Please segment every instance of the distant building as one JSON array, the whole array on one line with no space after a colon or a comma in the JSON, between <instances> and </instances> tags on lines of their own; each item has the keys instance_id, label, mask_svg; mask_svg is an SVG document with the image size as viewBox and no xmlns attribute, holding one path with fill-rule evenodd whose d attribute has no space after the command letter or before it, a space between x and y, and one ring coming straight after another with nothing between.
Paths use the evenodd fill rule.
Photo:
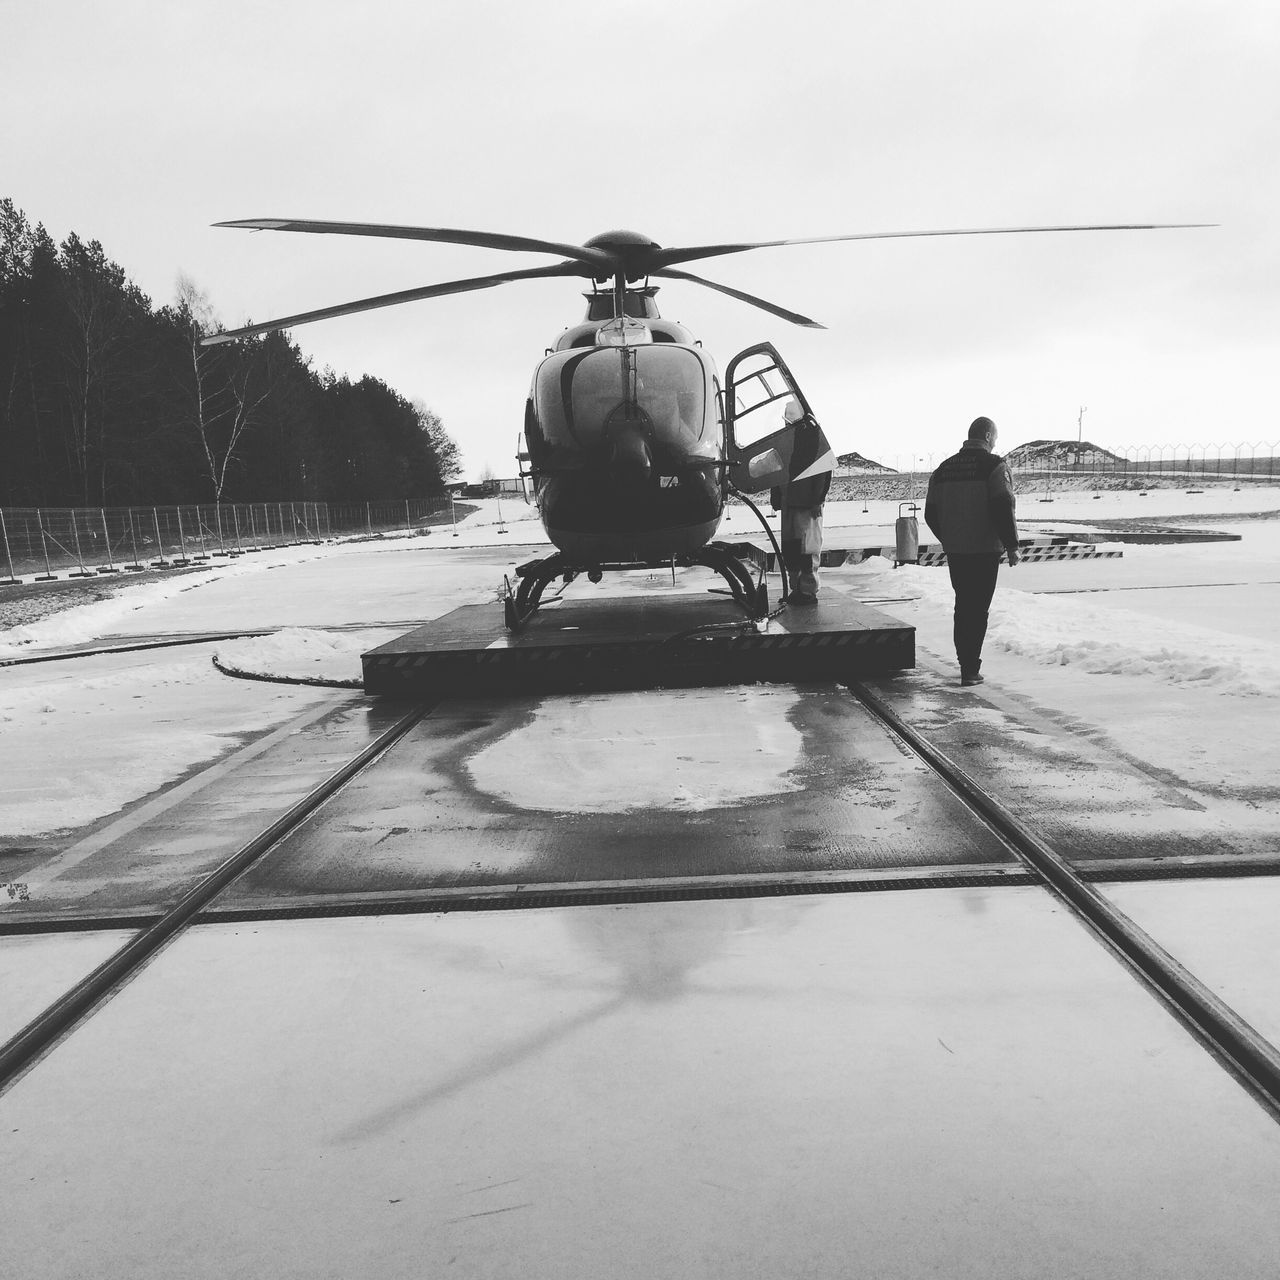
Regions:
<instances>
[{"instance_id":1,"label":"distant building","mask_svg":"<svg viewBox=\"0 0 1280 1280\"><path fill-rule=\"evenodd\" d=\"M503 479L487 478L475 483L462 483L449 487L458 496L469 498L481 498L505 495L522 495L524 491L522 483L518 477Z\"/></svg>"}]
</instances>

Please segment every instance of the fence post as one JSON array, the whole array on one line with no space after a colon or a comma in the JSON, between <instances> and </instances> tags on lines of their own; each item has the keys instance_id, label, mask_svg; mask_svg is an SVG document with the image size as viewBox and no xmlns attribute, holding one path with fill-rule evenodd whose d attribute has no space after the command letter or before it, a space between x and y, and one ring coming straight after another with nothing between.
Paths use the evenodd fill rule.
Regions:
<instances>
[{"instance_id":1,"label":"fence post","mask_svg":"<svg viewBox=\"0 0 1280 1280\"><path fill-rule=\"evenodd\" d=\"M99 573L109 573L113 574L120 571L114 565L109 528L104 508L100 508L100 512L103 528L105 547L107 552L108 568L99 567Z\"/></svg>"},{"instance_id":2,"label":"fence post","mask_svg":"<svg viewBox=\"0 0 1280 1280\"><path fill-rule=\"evenodd\" d=\"M180 504L175 509L178 527L179 541L178 556L173 559L172 563L178 567L184 567L190 564L190 560L185 553L185 534L182 521Z\"/></svg>"},{"instance_id":3,"label":"fence post","mask_svg":"<svg viewBox=\"0 0 1280 1280\"><path fill-rule=\"evenodd\" d=\"M85 568L79 535L75 509L71 508L70 512L73 540L75 545L78 569L70 572L69 577L93 577L92 573Z\"/></svg>"},{"instance_id":4,"label":"fence post","mask_svg":"<svg viewBox=\"0 0 1280 1280\"><path fill-rule=\"evenodd\" d=\"M404 503L405 507L405 513L406 531L411 534L412 532L412 526L410 521L409 500L406 498Z\"/></svg>"},{"instance_id":5,"label":"fence post","mask_svg":"<svg viewBox=\"0 0 1280 1280\"><path fill-rule=\"evenodd\" d=\"M197 530L200 549L199 555L194 558L201 562L207 562L210 558L206 549L204 534L204 522L202 517L199 503L197 503L195 508L196 514Z\"/></svg>"},{"instance_id":6,"label":"fence post","mask_svg":"<svg viewBox=\"0 0 1280 1280\"><path fill-rule=\"evenodd\" d=\"M243 554L243 549L241 544L240 529L238 517L238 509L237 504L232 503L233 523L236 545L236 549L229 554L233 556L239 556Z\"/></svg>"},{"instance_id":7,"label":"fence post","mask_svg":"<svg viewBox=\"0 0 1280 1280\"><path fill-rule=\"evenodd\" d=\"M169 568L169 563L164 556L162 537L158 520L158 509L153 506L153 523L156 536L157 550L157 559L151 562L152 568Z\"/></svg>"},{"instance_id":8,"label":"fence post","mask_svg":"<svg viewBox=\"0 0 1280 1280\"><path fill-rule=\"evenodd\" d=\"M134 522L133 510L131 507L127 509L129 525L131 546L133 553L133 561L125 566L126 571L141 572L145 571L144 566L139 563L136 539L136 530Z\"/></svg>"},{"instance_id":9,"label":"fence post","mask_svg":"<svg viewBox=\"0 0 1280 1280\"><path fill-rule=\"evenodd\" d=\"M4 580L3 585L19 585L19 581L14 577L11 551L3 509L0 509L0 533L3 537L9 576Z\"/></svg>"},{"instance_id":10,"label":"fence post","mask_svg":"<svg viewBox=\"0 0 1280 1280\"><path fill-rule=\"evenodd\" d=\"M49 581L56 580L56 575L52 575L47 546L47 536L44 529L41 509L37 508L37 518L42 544L43 556L46 566L46 574L36 576L35 581Z\"/></svg>"}]
</instances>

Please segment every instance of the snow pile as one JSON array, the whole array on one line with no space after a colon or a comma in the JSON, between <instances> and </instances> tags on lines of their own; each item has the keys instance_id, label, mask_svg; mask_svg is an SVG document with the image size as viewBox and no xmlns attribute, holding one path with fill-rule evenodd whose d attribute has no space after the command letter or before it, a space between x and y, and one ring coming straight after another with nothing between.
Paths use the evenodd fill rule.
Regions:
<instances>
[{"instance_id":1,"label":"snow pile","mask_svg":"<svg viewBox=\"0 0 1280 1280\"><path fill-rule=\"evenodd\" d=\"M1000 594L993 608L989 638L1004 650L1046 664L1078 667L1090 673L1153 677L1171 684L1201 687L1236 696L1280 697L1280 647L1258 643L1207 628L1171 623L1126 610L1090 607L1074 600L1007 591Z\"/></svg>"},{"instance_id":2,"label":"snow pile","mask_svg":"<svg viewBox=\"0 0 1280 1280\"><path fill-rule=\"evenodd\" d=\"M214 665L225 674L243 678L292 683L324 684L345 687L362 687L361 654L393 637L396 632L384 628L339 632L291 627L267 636L243 638L219 643L213 655Z\"/></svg>"},{"instance_id":3,"label":"snow pile","mask_svg":"<svg viewBox=\"0 0 1280 1280\"><path fill-rule=\"evenodd\" d=\"M1258 642L1205 627L1175 623L1128 610L1092 606L1073 596L1032 595L1012 587L1008 571L1004 571L992 606L986 649L997 648L1045 665L1072 666L1089 673L1145 677L1176 685L1203 688L1234 696L1280 698L1280 646ZM930 608L951 612L954 598L946 569L906 566L894 571L888 560L875 556L854 571L884 577L893 595L914 597Z\"/></svg>"}]
</instances>

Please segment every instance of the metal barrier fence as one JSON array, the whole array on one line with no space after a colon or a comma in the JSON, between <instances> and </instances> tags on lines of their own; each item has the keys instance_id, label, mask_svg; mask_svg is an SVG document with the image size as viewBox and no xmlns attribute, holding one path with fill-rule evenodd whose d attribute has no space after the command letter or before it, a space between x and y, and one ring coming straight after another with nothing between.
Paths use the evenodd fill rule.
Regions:
<instances>
[{"instance_id":1,"label":"metal barrier fence","mask_svg":"<svg viewBox=\"0 0 1280 1280\"><path fill-rule=\"evenodd\" d=\"M186 566L290 544L400 531L411 533L450 520L451 497L342 504L295 502L113 508L0 508L0 586L23 579L44 580ZM1275 481L1280 475L1280 442L1156 445L1109 449L1066 441L1010 460L1016 475L1047 484L1107 476L1199 480ZM921 498L929 474L946 453L884 456L877 460L889 470L876 472L837 467L836 476L856 479L859 496Z\"/></svg>"},{"instance_id":2,"label":"metal barrier fence","mask_svg":"<svg viewBox=\"0 0 1280 1280\"><path fill-rule=\"evenodd\" d=\"M1210 479L1223 478L1275 479L1280 473L1280 442L1259 442L1235 444L1194 444L1154 445L1112 450L1105 450L1063 442L1056 445L1050 453L1015 461L1015 469L1066 475L1163 475Z\"/></svg>"},{"instance_id":3,"label":"metal barrier fence","mask_svg":"<svg viewBox=\"0 0 1280 1280\"><path fill-rule=\"evenodd\" d=\"M0 585L11 585L23 579L46 581L60 576L89 578L104 574L184 567L264 550L339 537L420 531L426 526L447 521L452 507L450 497L350 504L298 502L111 508L0 508Z\"/></svg>"},{"instance_id":4,"label":"metal barrier fence","mask_svg":"<svg viewBox=\"0 0 1280 1280\"><path fill-rule=\"evenodd\" d=\"M1280 479L1280 441L1231 444L1159 444L1106 449L1085 442L1055 441L1044 447L1031 450L1022 447L1006 455L1014 473L1063 476L1161 476L1212 479L1240 478L1257 481ZM893 471L905 474L931 472L952 450L937 453L881 456L874 460ZM836 475L867 475L865 470L837 467Z\"/></svg>"}]
</instances>

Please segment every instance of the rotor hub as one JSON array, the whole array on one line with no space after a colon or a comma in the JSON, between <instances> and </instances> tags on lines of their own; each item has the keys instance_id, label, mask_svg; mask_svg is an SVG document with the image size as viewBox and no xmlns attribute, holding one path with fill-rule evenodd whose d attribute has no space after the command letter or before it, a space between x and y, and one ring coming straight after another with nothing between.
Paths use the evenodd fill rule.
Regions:
<instances>
[{"instance_id":1,"label":"rotor hub","mask_svg":"<svg viewBox=\"0 0 1280 1280\"><path fill-rule=\"evenodd\" d=\"M663 247L642 233L623 229L618 229L599 234L586 241L584 246L608 253L614 260L616 273L622 275L628 281L634 281L648 275L651 271L653 254ZM596 275L596 280L601 283L609 279L608 275Z\"/></svg>"}]
</instances>

